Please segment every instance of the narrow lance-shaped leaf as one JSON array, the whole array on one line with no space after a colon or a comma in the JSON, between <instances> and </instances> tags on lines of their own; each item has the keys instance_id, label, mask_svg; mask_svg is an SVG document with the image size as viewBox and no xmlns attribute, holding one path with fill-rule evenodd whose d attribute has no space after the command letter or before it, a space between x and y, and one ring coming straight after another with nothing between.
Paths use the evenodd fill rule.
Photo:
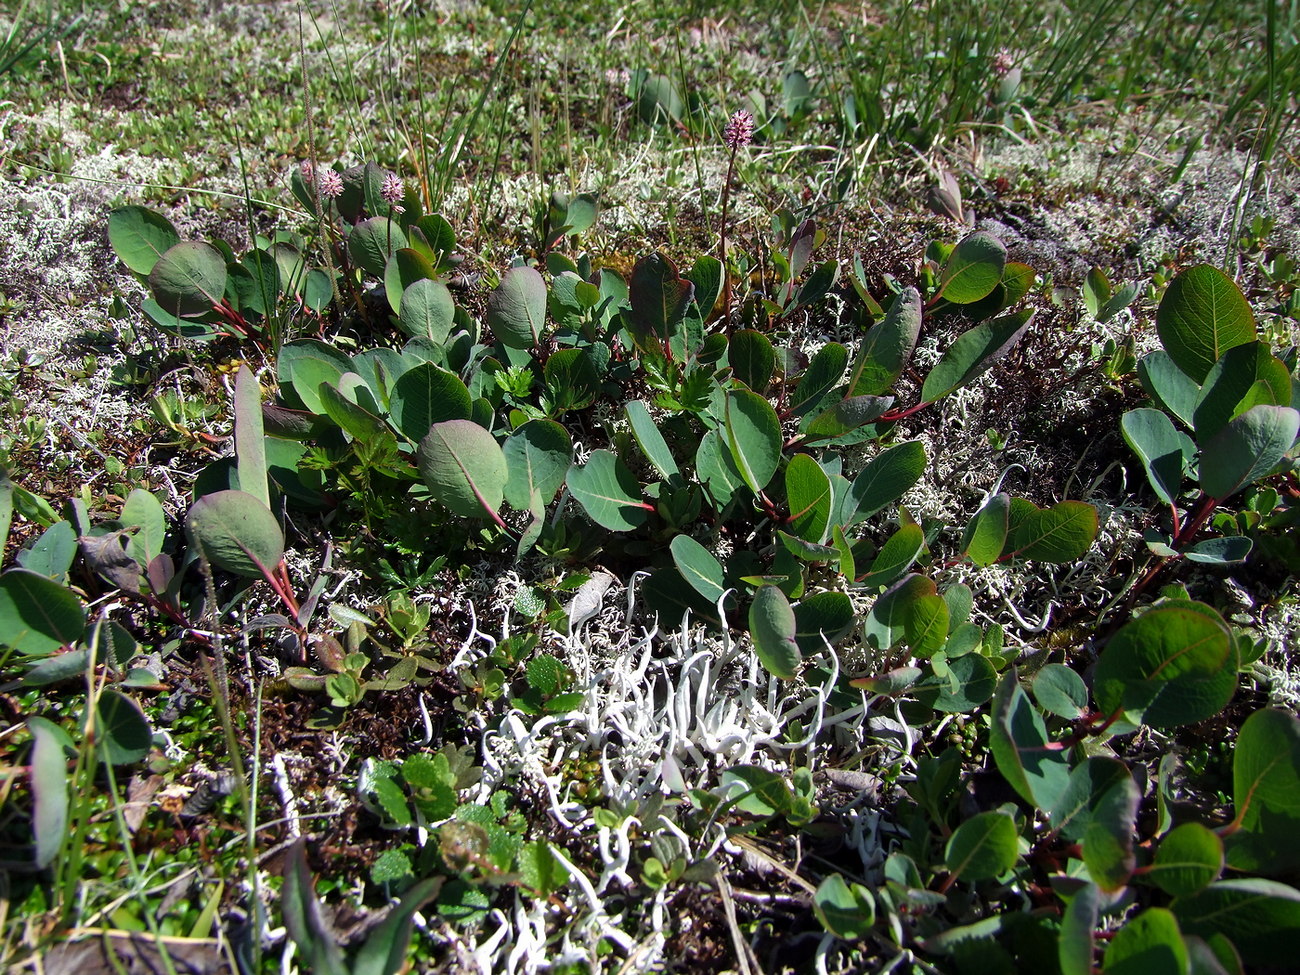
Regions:
<instances>
[{"instance_id":1,"label":"narrow lance-shaped leaf","mask_svg":"<svg viewBox=\"0 0 1300 975\"><path fill-rule=\"evenodd\" d=\"M1089 883L1075 893L1067 905L1062 921L1058 944L1059 962L1062 975L1093 975L1093 957L1095 942L1095 933L1101 909L1101 892L1095 884Z\"/></svg>"},{"instance_id":2,"label":"narrow lance-shaped leaf","mask_svg":"<svg viewBox=\"0 0 1300 975\"><path fill-rule=\"evenodd\" d=\"M625 406L625 412L635 438L643 453L663 478L667 480L680 473L677 465L666 442L651 417L645 403L639 400L631 400Z\"/></svg>"},{"instance_id":3,"label":"narrow lance-shaped leaf","mask_svg":"<svg viewBox=\"0 0 1300 975\"><path fill-rule=\"evenodd\" d=\"M920 332L922 317L922 304L918 290L910 286L895 298L884 318L869 329L864 339L847 387L851 395L879 395L889 390L898 379L911 356Z\"/></svg>"},{"instance_id":4,"label":"narrow lance-shaped leaf","mask_svg":"<svg viewBox=\"0 0 1300 975\"><path fill-rule=\"evenodd\" d=\"M234 399L236 454L241 489L252 495L269 508L270 500L265 447L265 437L262 420L260 385L247 365L241 365L236 377Z\"/></svg>"},{"instance_id":5,"label":"narrow lance-shaped leaf","mask_svg":"<svg viewBox=\"0 0 1300 975\"><path fill-rule=\"evenodd\" d=\"M31 717L26 720L34 741L30 762L31 770L31 791L33 798L32 826L35 836L35 867L42 870L52 863L62 847L67 827L69 804L67 762L64 747L65 734L53 723L41 717Z\"/></svg>"},{"instance_id":6,"label":"narrow lance-shaped leaf","mask_svg":"<svg viewBox=\"0 0 1300 975\"><path fill-rule=\"evenodd\" d=\"M1034 310L1023 310L1014 314L998 318L975 327L962 334L946 351L940 361L927 376L922 386L921 399L923 403L933 403L957 389L969 384L985 372L1020 340L1033 318Z\"/></svg>"}]
</instances>

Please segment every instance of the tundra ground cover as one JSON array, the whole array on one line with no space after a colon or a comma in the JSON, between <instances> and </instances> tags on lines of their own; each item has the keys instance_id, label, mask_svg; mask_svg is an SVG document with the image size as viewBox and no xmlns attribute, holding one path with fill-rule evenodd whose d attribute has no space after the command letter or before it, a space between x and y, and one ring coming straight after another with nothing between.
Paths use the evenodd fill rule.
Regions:
<instances>
[{"instance_id":1,"label":"tundra ground cover","mask_svg":"<svg viewBox=\"0 0 1300 975\"><path fill-rule=\"evenodd\" d=\"M13 964L98 964L134 954L180 970L807 970L1120 970L1157 959L1178 972L1285 968L1296 908L1295 473L1295 27L1282 5L1163 9L1134 2L1076 18L1068 7L770 8L755 12L599 7L572 16L486 5L135 7L16 15L6 112L5 463L0 639L6 649L6 951Z\"/></svg>"}]
</instances>

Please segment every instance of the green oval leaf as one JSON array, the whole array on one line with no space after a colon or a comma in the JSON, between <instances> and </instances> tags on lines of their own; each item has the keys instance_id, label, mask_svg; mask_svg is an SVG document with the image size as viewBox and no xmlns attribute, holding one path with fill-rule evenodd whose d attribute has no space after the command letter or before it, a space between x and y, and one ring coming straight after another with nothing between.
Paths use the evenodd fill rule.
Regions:
<instances>
[{"instance_id":1,"label":"green oval leaf","mask_svg":"<svg viewBox=\"0 0 1300 975\"><path fill-rule=\"evenodd\" d=\"M869 640L880 649L890 649L904 638L907 621L917 600L925 596L937 595L937 588L932 580L918 574L913 573L893 585L877 598L868 616L866 634Z\"/></svg>"},{"instance_id":2,"label":"green oval leaf","mask_svg":"<svg viewBox=\"0 0 1300 975\"><path fill-rule=\"evenodd\" d=\"M1032 689L1039 706L1050 713L1072 720L1079 718L1087 710L1089 695L1082 677L1071 668L1063 664L1051 663L1041 668L1032 680Z\"/></svg>"},{"instance_id":3,"label":"green oval leaf","mask_svg":"<svg viewBox=\"0 0 1300 975\"><path fill-rule=\"evenodd\" d=\"M676 535L670 544L670 549L674 562L684 579L709 603L715 605L725 590L723 568L711 552L696 540L686 535Z\"/></svg>"},{"instance_id":4,"label":"green oval leaf","mask_svg":"<svg viewBox=\"0 0 1300 975\"><path fill-rule=\"evenodd\" d=\"M129 698L113 690L104 690L99 697L96 715L96 740L104 748L106 760L115 765L131 764L140 761L147 756L152 744L152 732L147 720L137 704Z\"/></svg>"},{"instance_id":5,"label":"green oval leaf","mask_svg":"<svg viewBox=\"0 0 1300 975\"><path fill-rule=\"evenodd\" d=\"M400 315L404 300L404 292L410 286L425 280L432 280L437 273L426 256L417 250L408 247L397 250L388 260L383 275L385 294L390 307L394 313Z\"/></svg>"},{"instance_id":6,"label":"green oval leaf","mask_svg":"<svg viewBox=\"0 0 1300 975\"><path fill-rule=\"evenodd\" d=\"M125 206L113 210L108 217L107 228L109 241L116 254L133 273L147 276L163 254L181 241L179 235L171 223L160 214L139 206Z\"/></svg>"},{"instance_id":7,"label":"green oval leaf","mask_svg":"<svg viewBox=\"0 0 1300 975\"><path fill-rule=\"evenodd\" d=\"M539 513L553 498L563 484L570 465L572 445L568 432L559 423L535 418L523 424L506 441L503 448L507 472L504 494L505 501L518 511L530 510Z\"/></svg>"},{"instance_id":8,"label":"green oval leaf","mask_svg":"<svg viewBox=\"0 0 1300 975\"><path fill-rule=\"evenodd\" d=\"M722 262L716 258L708 256L699 256L685 275L695 287L693 301L696 307L695 313L702 321L707 319L721 296L725 285L725 276Z\"/></svg>"},{"instance_id":9,"label":"green oval leaf","mask_svg":"<svg viewBox=\"0 0 1300 975\"><path fill-rule=\"evenodd\" d=\"M847 884L839 873L832 873L821 882L813 896L814 911L825 929L840 939L855 941L866 937L874 926L875 916L874 898L869 890L860 884Z\"/></svg>"},{"instance_id":10,"label":"green oval leaf","mask_svg":"<svg viewBox=\"0 0 1300 975\"><path fill-rule=\"evenodd\" d=\"M977 814L964 822L953 832L946 845L945 862L948 870L960 880L973 881L994 878L1012 868L1018 857L1018 831L1013 817L1000 811L990 811Z\"/></svg>"},{"instance_id":11,"label":"green oval leaf","mask_svg":"<svg viewBox=\"0 0 1300 975\"><path fill-rule=\"evenodd\" d=\"M162 506L153 494L141 488L135 488L129 494L123 506L120 520L125 527L138 527L127 542L127 553L143 567L162 552L166 531L166 515Z\"/></svg>"},{"instance_id":12,"label":"green oval leaf","mask_svg":"<svg viewBox=\"0 0 1300 975\"><path fill-rule=\"evenodd\" d=\"M685 109L685 104L676 87L670 79L661 75L650 75L643 82L637 95L637 113L642 122L657 126L671 123L681 117Z\"/></svg>"},{"instance_id":13,"label":"green oval leaf","mask_svg":"<svg viewBox=\"0 0 1300 975\"><path fill-rule=\"evenodd\" d=\"M385 216L376 216L362 221L354 226L347 237L348 251L354 262L374 278L384 279L389 259L399 250L407 248L408 242L400 226L394 221Z\"/></svg>"},{"instance_id":14,"label":"green oval leaf","mask_svg":"<svg viewBox=\"0 0 1300 975\"><path fill-rule=\"evenodd\" d=\"M1077 891L1068 901L1061 924L1058 945L1058 957L1061 975L1094 975L1093 959L1095 944L1095 934L1101 910L1102 895L1096 884L1088 883Z\"/></svg>"},{"instance_id":15,"label":"green oval leaf","mask_svg":"<svg viewBox=\"0 0 1300 975\"><path fill-rule=\"evenodd\" d=\"M882 546L866 575L857 580L862 587L867 588L889 585L901 576L915 561L925 546L924 532L920 524L912 523L901 526Z\"/></svg>"},{"instance_id":16,"label":"green oval leaf","mask_svg":"<svg viewBox=\"0 0 1300 975\"><path fill-rule=\"evenodd\" d=\"M1207 495L1221 501L1236 493L1268 473L1281 462L1293 445L1300 428L1300 413L1289 407L1259 405L1234 418L1206 442L1202 443L1202 455L1200 463L1200 485Z\"/></svg>"},{"instance_id":17,"label":"green oval leaf","mask_svg":"<svg viewBox=\"0 0 1300 975\"><path fill-rule=\"evenodd\" d=\"M507 471L503 451L489 431L467 419L457 418L431 424L416 450L417 464L422 477L436 500L455 513L465 517L495 516L503 500Z\"/></svg>"},{"instance_id":18,"label":"green oval leaf","mask_svg":"<svg viewBox=\"0 0 1300 975\"><path fill-rule=\"evenodd\" d=\"M738 491L745 487L745 481L726 443L722 431L710 430L704 434L696 451L695 462L697 478L703 481L710 496L719 509L725 509L732 501Z\"/></svg>"},{"instance_id":19,"label":"green oval leaf","mask_svg":"<svg viewBox=\"0 0 1300 975\"><path fill-rule=\"evenodd\" d=\"M881 451L866 464L854 480L850 492L854 510L842 512L842 521L846 529L869 517L902 497L920 478L924 471L927 460L923 443L917 440L899 444Z\"/></svg>"},{"instance_id":20,"label":"green oval leaf","mask_svg":"<svg viewBox=\"0 0 1300 975\"><path fill-rule=\"evenodd\" d=\"M992 698L997 688L998 674L991 660L981 654L972 652L948 661L944 676L933 674L912 689L919 700L935 710L946 713L969 713L982 705Z\"/></svg>"},{"instance_id":21,"label":"green oval leaf","mask_svg":"<svg viewBox=\"0 0 1300 975\"><path fill-rule=\"evenodd\" d=\"M791 531L801 538L814 543L820 543L824 541L832 506L832 491L829 477L810 455L798 454L792 458L785 471L785 486L790 513L789 520Z\"/></svg>"},{"instance_id":22,"label":"green oval leaf","mask_svg":"<svg viewBox=\"0 0 1300 975\"><path fill-rule=\"evenodd\" d=\"M1014 557L1056 563L1072 562L1082 557L1095 540L1098 529L1097 511L1094 506L1079 501L1063 501L1045 509L1035 509L1016 526L1011 535L1009 546Z\"/></svg>"},{"instance_id":23,"label":"green oval leaf","mask_svg":"<svg viewBox=\"0 0 1300 975\"><path fill-rule=\"evenodd\" d=\"M1171 281L1158 307L1156 319L1157 331L1164 349L1180 369L1199 384L1203 382L1213 366L1229 348L1255 340L1257 336L1253 312L1237 285L1217 268L1207 264L1187 268Z\"/></svg>"},{"instance_id":24,"label":"green oval leaf","mask_svg":"<svg viewBox=\"0 0 1300 975\"><path fill-rule=\"evenodd\" d=\"M1195 445L1189 436L1176 429L1166 414L1155 409L1137 409L1125 413L1121 419L1121 432L1126 442L1142 462L1149 481L1159 497L1167 504L1173 504L1180 492L1183 475L1195 452Z\"/></svg>"},{"instance_id":25,"label":"green oval leaf","mask_svg":"<svg viewBox=\"0 0 1300 975\"><path fill-rule=\"evenodd\" d=\"M1290 406L1292 397L1292 380L1286 365L1271 354L1263 342L1249 342L1229 349L1212 367L1199 394L1193 414L1193 423L1197 438L1202 441L1208 440L1234 417L1257 405Z\"/></svg>"},{"instance_id":26,"label":"green oval leaf","mask_svg":"<svg viewBox=\"0 0 1300 975\"><path fill-rule=\"evenodd\" d=\"M1105 791L1093 809L1083 836L1083 858L1090 877L1104 892L1117 892L1127 885L1136 865L1134 846L1134 827L1141 794L1131 775L1126 775Z\"/></svg>"},{"instance_id":27,"label":"green oval leaf","mask_svg":"<svg viewBox=\"0 0 1300 975\"><path fill-rule=\"evenodd\" d=\"M148 275L148 285L159 306L165 311L183 318L204 315L220 304L224 296L228 272L225 260L219 251L204 242L190 241L176 244L159 257Z\"/></svg>"},{"instance_id":28,"label":"green oval leaf","mask_svg":"<svg viewBox=\"0 0 1300 975\"><path fill-rule=\"evenodd\" d=\"M856 618L850 597L845 593L833 591L823 591L803 599L794 608L796 624L795 638L802 654L812 655L826 648L824 640L834 644L845 637L853 628Z\"/></svg>"},{"instance_id":29,"label":"green oval leaf","mask_svg":"<svg viewBox=\"0 0 1300 975\"><path fill-rule=\"evenodd\" d=\"M819 349L800 378L788 409L792 415L802 415L817 408L822 404L842 378L848 362L848 351L842 344L831 342Z\"/></svg>"},{"instance_id":30,"label":"green oval leaf","mask_svg":"<svg viewBox=\"0 0 1300 975\"><path fill-rule=\"evenodd\" d=\"M852 395L880 395L892 388L912 355L920 332L922 317L922 306L919 292L913 287L908 287L895 298L884 317L869 329L864 339L848 383L848 388Z\"/></svg>"},{"instance_id":31,"label":"green oval leaf","mask_svg":"<svg viewBox=\"0 0 1300 975\"><path fill-rule=\"evenodd\" d=\"M752 491L757 495L770 482L779 464L782 446L781 425L774 409L765 398L748 389L734 389L727 392L725 403L725 427L727 444L737 469Z\"/></svg>"},{"instance_id":32,"label":"green oval leaf","mask_svg":"<svg viewBox=\"0 0 1300 975\"><path fill-rule=\"evenodd\" d=\"M1234 795L1237 830L1228 837L1228 864L1236 869L1267 874L1290 871L1300 862L1300 723L1295 716L1276 709L1263 709L1252 714L1241 727L1234 754Z\"/></svg>"},{"instance_id":33,"label":"green oval leaf","mask_svg":"<svg viewBox=\"0 0 1300 975\"><path fill-rule=\"evenodd\" d=\"M67 826L69 805L68 778L68 757L65 751L66 734L56 725L44 718L28 717L27 724L34 741L30 762L31 768L31 792L33 799L32 824L35 841L35 867L43 869L52 863L62 848Z\"/></svg>"},{"instance_id":34,"label":"green oval leaf","mask_svg":"<svg viewBox=\"0 0 1300 975\"><path fill-rule=\"evenodd\" d=\"M1146 878L1171 896L1183 896L1194 893L1217 879L1223 870L1225 860L1223 841L1211 830L1197 822L1189 822L1173 828L1162 839Z\"/></svg>"},{"instance_id":35,"label":"green oval leaf","mask_svg":"<svg viewBox=\"0 0 1300 975\"><path fill-rule=\"evenodd\" d=\"M735 378L757 393L766 392L776 366L776 353L770 341L763 333L750 329L742 329L735 332L730 338L727 350L727 358Z\"/></svg>"},{"instance_id":36,"label":"green oval leaf","mask_svg":"<svg viewBox=\"0 0 1300 975\"><path fill-rule=\"evenodd\" d=\"M995 695L990 733L990 747L999 770L1016 791L1031 804L1044 809L1054 809L1065 790L1070 776L1070 771L1065 751L1048 747L1051 742L1041 715L1035 710L1012 668L1002 679Z\"/></svg>"},{"instance_id":37,"label":"green oval leaf","mask_svg":"<svg viewBox=\"0 0 1300 975\"><path fill-rule=\"evenodd\" d=\"M449 420L469 420L471 416L471 399L468 389L458 376L427 361L402 374L393 385L390 395L390 408L394 425L411 441L418 442L428 435L431 425Z\"/></svg>"},{"instance_id":38,"label":"green oval leaf","mask_svg":"<svg viewBox=\"0 0 1300 975\"><path fill-rule=\"evenodd\" d=\"M1006 546L1009 527L1010 497L1003 492L990 496L968 525L963 535L962 550L977 566L990 566L1000 558Z\"/></svg>"},{"instance_id":39,"label":"green oval leaf","mask_svg":"<svg viewBox=\"0 0 1300 975\"><path fill-rule=\"evenodd\" d=\"M1118 630L1103 651L1094 672L1094 693L1099 708L1106 714L1121 708L1155 727L1172 727L1209 718L1225 707L1238 683L1234 644L1222 619L1207 605L1188 603L1156 606Z\"/></svg>"},{"instance_id":40,"label":"green oval leaf","mask_svg":"<svg viewBox=\"0 0 1300 975\"><path fill-rule=\"evenodd\" d=\"M499 285L489 296L487 306L487 322L497 339L507 348L529 349L536 346L544 329L547 306L547 294L545 282L540 273L527 265L509 268L502 276Z\"/></svg>"},{"instance_id":41,"label":"green oval leaf","mask_svg":"<svg viewBox=\"0 0 1300 975\"><path fill-rule=\"evenodd\" d=\"M1170 906L1184 933L1203 937L1224 936L1231 942L1247 965L1291 967L1295 959L1297 943L1300 939L1300 891L1281 883L1263 879L1241 879L1216 882L1193 894L1175 899Z\"/></svg>"},{"instance_id":42,"label":"green oval leaf","mask_svg":"<svg viewBox=\"0 0 1300 975\"><path fill-rule=\"evenodd\" d=\"M203 496L190 509L186 519L186 533L192 546L197 546L212 565L245 577L260 578L279 564L284 554L283 534L275 516L268 507L255 497L243 491L225 490Z\"/></svg>"},{"instance_id":43,"label":"green oval leaf","mask_svg":"<svg viewBox=\"0 0 1300 975\"><path fill-rule=\"evenodd\" d=\"M451 333L454 324L455 304L450 292L443 282L430 279L421 279L407 286L402 294L399 326L408 336L425 338L439 346L444 345Z\"/></svg>"},{"instance_id":44,"label":"green oval leaf","mask_svg":"<svg viewBox=\"0 0 1300 975\"><path fill-rule=\"evenodd\" d=\"M352 368L351 360L345 355L327 344L315 339L306 339L288 343L281 348L277 363L277 376L281 386L291 388L306 409L314 414L324 415L325 411L319 397L319 387L323 382L336 387L341 376Z\"/></svg>"},{"instance_id":45,"label":"green oval leaf","mask_svg":"<svg viewBox=\"0 0 1300 975\"><path fill-rule=\"evenodd\" d=\"M1104 975L1187 975L1189 968L1188 953L1175 916L1166 909L1154 907L1146 910L1131 920L1115 933L1105 952L1103 970Z\"/></svg>"},{"instance_id":46,"label":"green oval leaf","mask_svg":"<svg viewBox=\"0 0 1300 975\"><path fill-rule=\"evenodd\" d=\"M948 348L939 362L924 380L921 393L921 402L932 403L955 390L969 384L985 372L1020 340L1033 318L1034 310L1023 310L1014 314L983 323L965 332Z\"/></svg>"},{"instance_id":47,"label":"green oval leaf","mask_svg":"<svg viewBox=\"0 0 1300 975\"><path fill-rule=\"evenodd\" d=\"M567 485L574 497L596 523L612 531L630 531L645 523L649 515L648 505L642 500L640 486L631 472L613 452L603 449L592 452L586 465L570 467L567 474Z\"/></svg>"},{"instance_id":48,"label":"green oval leaf","mask_svg":"<svg viewBox=\"0 0 1300 975\"><path fill-rule=\"evenodd\" d=\"M749 628L759 660L766 670L774 676L783 679L792 679L796 677L802 657L796 641L797 626L795 614L783 592L774 585L763 585L757 591L749 611Z\"/></svg>"},{"instance_id":49,"label":"green oval leaf","mask_svg":"<svg viewBox=\"0 0 1300 975\"><path fill-rule=\"evenodd\" d=\"M836 401L805 424L803 431L805 439L811 441L837 438L859 428L881 416L893 405L894 398L863 395Z\"/></svg>"},{"instance_id":50,"label":"green oval leaf","mask_svg":"<svg viewBox=\"0 0 1300 975\"><path fill-rule=\"evenodd\" d=\"M630 310L626 317L632 336L640 348L648 348L652 339L662 344L674 335L683 321L694 299L694 284L687 278L680 276L674 263L659 252L638 260L632 272L628 296Z\"/></svg>"},{"instance_id":51,"label":"green oval leaf","mask_svg":"<svg viewBox=\"0 0 1300 975\"><path fill-rule=\"evenodd\" d=\"M1124 781L1133 779L1125 764L1116 759L1102 756L1090 756L1071 770L1067 783L1050 810L1050 824L1064 839L1075 842L1083 840L1104 797L1114 788L1121 787Z\"/></svg>"},{"instance_id":52,"label":"green oval leaf","mask_svg":"<svg viewBox=\"0 0 1300 975\"><path fill-rule=\"evenodd\" d=\"M1174 415L1190 430L1193 426L1193 413L1201 391L1198 383L1181 370L1169 355L1160 349L1146 355L1138 362L1137 373L1143 388L1160 408Z\"/></svg>"},{"instance_id":53,"label":"green oval leaf","mask_svg":"<svg viewBox=\"0 0 1300 975\"><path fill-rule=\"evenodd\" d=\"M955 304L966 304L980 300L992 292L1001 280L1007 257L1006 247L993 235L981 231L970 234L957 243L944 265L938 295Z\"/></svg>"}]
</instances>

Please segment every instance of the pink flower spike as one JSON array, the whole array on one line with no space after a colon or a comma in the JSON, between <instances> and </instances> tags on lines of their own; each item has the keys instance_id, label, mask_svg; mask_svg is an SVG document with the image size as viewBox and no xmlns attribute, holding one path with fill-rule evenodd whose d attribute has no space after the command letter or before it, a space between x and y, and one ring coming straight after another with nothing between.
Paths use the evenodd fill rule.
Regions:
<instances>
[{"instance_id":1,"label":"pink flower spike","mask_svg":"<svg viewBox=\"0 0 1300 975\"><path fill-rule=\"evenodd\" d=\"M749 111L739 110L732 115L724 131L724 142L730 149L737 150L752 143L755 124L753 115Z\"/></svg>"},{"instance_id":2,"label":"pink flower spike","mask_svg":"<svg viewBox=\"0 0 1300 975\"><path fill-rule=\"evenodd\" d=\"M405 187L401 178L395 174L389 174L384 177L381 189L381 197L392 206L398 203L405 197Z\"/></svg>"},{"instance_id":3,"label":"pink flower spike","mask_svg":"<svg viewBox=\"0 0 1300 975\"><path fill-rule=\"evenodd\" d=\"M303 160L299 166L299 170L302 181L309 186L314 182L314 168L311 160Z\"/></svg>"},{"instance_id":4,"label":"pink flower spike","mask_svg":"<svg viewBox=\"0 0 1300 975\"><path fill-rule=\"evenodd\" d=\"M318 191L321 196L333 199L341 195L343 191L343 183L339 173L331 169L321 171L318 181Z\"/></svg>"}]
</instances>

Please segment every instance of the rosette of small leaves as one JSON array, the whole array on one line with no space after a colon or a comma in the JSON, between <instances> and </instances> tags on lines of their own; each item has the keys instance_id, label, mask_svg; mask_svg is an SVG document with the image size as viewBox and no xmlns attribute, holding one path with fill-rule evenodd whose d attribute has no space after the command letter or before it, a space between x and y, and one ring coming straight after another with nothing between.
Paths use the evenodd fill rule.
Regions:
<instances>
[{"instance_id":1,"label":"rosette of small leaves","mask_svg":"<svg viewBox=\"0 0 1300 975\"><path fill-rule=\"evenodd\" d=\"M1300 422L1295 349L1279 359L1259 339L1253 311L1234 282L1215 267L1201 265L1184 270L1171 281L1157 310L1157 329L1164 349L1147 354L1138 364L1138 376L1153 404L1125 413L1120 432L1141 463L1153 490L1169 512L1168 526L1148 533L1147 546L1160 559L1184 558L1195 562L1220 564L1244 561L1258 542L1286 558L1289 548L1278 541L1297 523L1297 509L1284 503L1283 495L1262 483L1271 475L1293 469ZM1222 511L1223 503L1240 495L1245 503L1237 514ZM1185 495L1185 480L1196 479L1196 494ZM1206 527L1216 528L1219 534L1201 538Z\"/></svg>"},{"instance_id":2,"label":"rosette of small leaves","mask_svg":"<svg viewBox=\"0 0 1300 975\"><path fill-rule=\"evenodd\" d=\"M907 790L915 812L911 839L868 878L826 877L813 899L825 929L849 941L871 937L902 950L915 942L942 967L973 956L1018 970L1127 971L1134 958L1167 957L1184 971L1195 957L1214 961L1213 970L1286 964L1300 919L1300 891L1276 879L1292 874L1300 862L1293 797L1300 771L1300 720L1279 710L1258 710L1242 726L1233 758L1233 817L1225 823L1174 820L1178 759L1169 754L1160 762L1147 824L1140 817L1143 778L1102 746L1111 735L1130 733L1141 724L1170 728L1203 720L1225 708L1253 654L1251 641L1205 604L1171 599L1159 603L1114 633L1100 655L1092 690L1073 669L1057 663L1042 668L1026 686L1013 668L998 681L991 707L989 745L996 773L1020 800L973 812L962 801L961 757L954 748L920 761ZM1061 919L1007 912L1010 901L1032 896L1055 905ZM971 921L960 905L983 904L989 916Z\"/></svg>"}]
</instances>

